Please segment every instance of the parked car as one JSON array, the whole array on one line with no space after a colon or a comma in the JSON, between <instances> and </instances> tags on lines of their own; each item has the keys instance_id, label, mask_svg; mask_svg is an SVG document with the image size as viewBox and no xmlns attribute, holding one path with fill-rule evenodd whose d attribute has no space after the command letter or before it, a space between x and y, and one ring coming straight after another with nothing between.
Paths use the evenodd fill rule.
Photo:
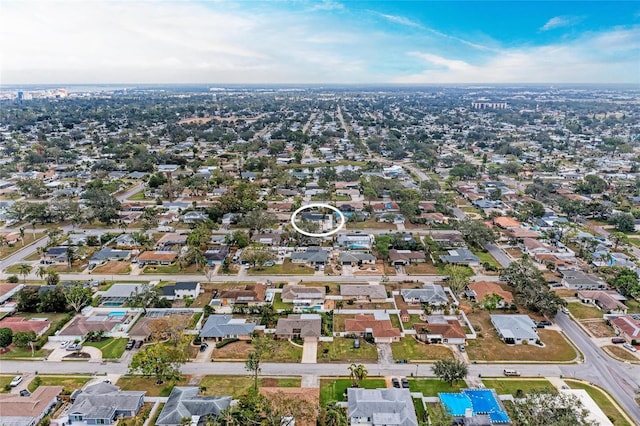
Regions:
<instances>
[{"instance_id":1,"label":"parked car","mask_svg":"<svg viewBox=\"0 0 640 426\"><path fill-rule=\"evenodd\" d=\"M81 350L83 346L79 343L71 343L73 344L69 344L66 348L67 351L72 351Z\"/></svg>"},{"instance_id":2,"label":"parked car","mask_svg":"<svg viewBox=\"0 0 640 426\"><path fill-rule=\"evenodd\" d=\"M400 388L400 383L398 379L398 378L392 378L391 381L394 388Z\"/></svg>"},{"instance_id":3,"label":"parked car","mask_svg":"<svg viewBox=\"0 0 640 426\"><path fill-rule=\"evenodd\" d=\"M618 337L614 337L610 339L613 344L621 344L626 343L626 340L624 338Z\"/></svg>"},{"instance_id":4,"label":"parked car","mask_svg":"<svg viewBox=\"0 0 640 426\"><path fill-rule=\"evenodd\" d=\"M96 269L97 264L95 263L90 263L88 266L88 270L90 271L94 269L95 267Z\"/></svg>"},{"instance_id":5,"label":"parked car","mask_svg":"<svg viewBox=\"0 0 640 426\"><path fill-rule=\"evenodd\" d=\"M407 378L405 377L403 378L401 378L401 382L402 388L409 388L409 382Z\"/></svg>"},{"instance_id":6,"label":"parked car","mask_svg":"<svg viewBox=\"0 0 640 426\"><path fill-rule=\"evenodd\" d=\"M630 351L633 352L637 352L637 349L632 345L628 343L623 343L623 347L624 347Z\"/></svg>"},{"instance_id":7,"label":"parked car","mask_svg":"<svg viewBox=\"0 0 640 426\"><path fill-rule=\"evenodd\" d=\"M503 372L505 376L520 376L520 372L516 370L508 369L504 369Z\"/></svg>"},{"instance_id":8,"label":"parked car","mask_svg":"<svg viewBox=\"0 0 640 426\"><path fill-rule=\"evenodd\" d=\"M541 324L545 326L551 326L552 324L552 322L548 320L543 320L538 323Z\"/></svg>"},{"instance_id":9,"label":"parked car","mask_svg":"<svg viewBox=\"0 0 640 426\"><path fill-rule=\"evenodd\" d=\"M570 313L568 309L569 308L563 307L561 308L563 309L561 309L564 314L568 314Z\"/></svg>"},{"instance_id":10,"label":"parked car","mask_svg":"<svg viewBox=\"0 0 640 426\"><path fill-rule=\"evenodd\" d=\"M10 383L10 387L15 387L19 385L22 382L23 378L22 376L15 376L11 381Z\"/></svg>"},{"instance_id":11,"label":"parked car","mask_svg":"<svg viewBox=\"0 0 640 426\"><path fill-rule=\"evenodd\" d=\"M61 348L65 348L67 346L72 342L69 341L65 341L61 342L60 346Z\"/></svg>"},{"instance_id":12,"label":"parked car","mask_svg":"<svg viewBox=\"0 0 640 426\"><path fill-rule=\"evenodd\" d=\"M545 328L545 325L540 322L539 322L537 323L536 324L536 328L543 329Z\"/></svg>"},{"instance_id":13,"label":"parked car","mask_svg":"<svg viewBox=\"0 0 640 426\"><path fill-rule=\"evenodd\" d=\"M465 350L465 346L464 344L460 344L459 343L458 348L460 352L465 352L466 348Z\"/></svg>"},{"instance_id":14,"label":"parked car","mask_svg":"<svg viewBox=\"0 0 640 426\"><path fill-rule=\"evenodd\" d=\"M208 348L208 344L204 342L202 344L201 342L200 348L200 352L204 352Z\"/></svg>"},{"instance_id":15,"label":"parked car","mask_svg":"<svg viewBox=\"0 0 640 426\"><path fill-rule=\"evenodd\" d=\"M271 261L268 261L264 262L263 266L267 267L274 266L275 264L275 262Z\"/></svg>"},{"instance_id":16,"label":"parked car","mask_svg":"<svg viewBox=\"0 0 640 426\"><path fill-rule=\"evenodd\" d=\"M139 340L135 342L135 344L134 348L137 349L141 348L144 342L143 340Z\"/></svg>"},{"instance_id":17,"label":"parked car","mask_svg":"<svg viewBox=\"0 0 640 426\"><path fill-rule=\"evenodd\" d=\"M125 348L126 350L130 350L134 347L135 341L136 340L129 340L126 345Z\"/></svg>"},{"instance_id":18,"label":"parked car","mask_svg":"<svg viewBox=\"0 0 640 426\"><path fill-rule=\"evenodd\" d=\"M26 389L24 389L19 392L20 396L24 397L28 397L32 394Z\"/></svg>"}]
</instances>

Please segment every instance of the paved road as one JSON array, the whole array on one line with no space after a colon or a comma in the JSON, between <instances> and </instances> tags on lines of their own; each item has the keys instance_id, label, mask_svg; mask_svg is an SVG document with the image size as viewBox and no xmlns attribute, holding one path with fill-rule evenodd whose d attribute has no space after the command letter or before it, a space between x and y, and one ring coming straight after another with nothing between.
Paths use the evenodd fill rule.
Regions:
<instances>
[{"instance_id":1,"label":"paved road","mask_svg":"<svg viewBox=\"0 0 640 426\"><path fill-rule=\"evenodd\" d=\"M514 260L508 256L505 252L496 245L492 243L488 243L484 245L487 250L498 262L504 268L508 267Z\"/></svg>"},{"instance_id":2,"label":"paved road","mask_svg":"<svg viewBox=\"0 0 640 426\"><path fill-rule=\"evenodd\" d=\"M562 372L567 376L580 378L599 385L608 391L619 404L626 410L636 423L640 425L640 408L634 399L634 394L640 385L640 367L634 365L619 362L609 357L565 314L559 313L556 319L557 324L561 327L570 339L575 343L585 356L585 362L579 365L561 367Z\"/></svg>"}]
</instances>

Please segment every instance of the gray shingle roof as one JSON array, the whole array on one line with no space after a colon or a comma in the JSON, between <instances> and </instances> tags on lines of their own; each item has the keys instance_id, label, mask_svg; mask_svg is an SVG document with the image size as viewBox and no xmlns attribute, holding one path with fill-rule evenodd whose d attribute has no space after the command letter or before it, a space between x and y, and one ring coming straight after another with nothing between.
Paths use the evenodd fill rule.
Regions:
<instances>
[{"instance_id":1,"label":"gray shingle roof","mask_svg":"<svg viewBox=\"0 0 640 426\"><path fill-rule=\"evenodd\" d=\"M368 296L372 299L386 299L387 295L386 288L382 285L361 285L354 284L350 285L340 285L340 292L341 296Z\"/></svg>"},{"instance_id":2,"label":"gray shingle roof","mask_svg":"<svg viewBox=\"0 0 640 426\"><path fill-rule=\"evenodd\" d=\"M420 303L441 304L447 304L449 301L444 289L439 285L424 285L423 288L415 289L402 289L401 294L404 300L413 300L418 299Z\"/></svg>"},{"instance_id":3,"label":"gray shingle roof","mask_svg":"<svg viewBox=\"0 0 640 426\"><path fill-rule=\"evenodd\" d=\"M418 426L417 417L409 389L388 388L378 389L347 388L348 408L348 414L349 418L369 418L373 419L373 424L379 425L385 424L401 426Z\"/></svg>"},{"instance_id":4,"label":"gray shingle roof","mask_svg":"<svg viewBox=\"0 0 640 426\"><path fill-rule=\"evenodd\" d=\"M193 416L212 416L216 417L229 406L231 400L231 396L204 396L198 395L199 391L199 387L174 387L155 424L158 425L181 425L183 418L190 418Z\"/></svg>"},{"instance_id":5,"label":"gray shingle roof","mask_svg":"<svg viewBox=\"0 0 640 426\"><path fill-rule=\"evenodd\" d=\"M69 408L69 413L80 414L85 418L111 418L115 410L122 411L136 411L140 400L144 395L145 391L121 391L118 387L107 383L102 382L88 386L76 396L73 405Z\"/></svg>"},{"instance_id":6,"label":"gray shingle roof","mask_svg":"<svg viewBox=\"0 0 640 426\"><path fill-rule=\"evenodd\" d=\"M210 315L201 330L200 336L206 338L216 338L237 335L248 335L252 333L256 327L256 323L247 323L245 319L235 319L230 315Z\"/></svg>"},{"instance_id":7,"label":"gray shingle roof","mask_svg":"<svg viewBox=\"0 0 640 426\"><path fill-rule=\"evenodd\" d=\"M532 319L527 315L491 315L490 317L493 324L503 338L524 339L538 339L538 335L535 331L536 325Z\"/></svg>"}]
</instances>

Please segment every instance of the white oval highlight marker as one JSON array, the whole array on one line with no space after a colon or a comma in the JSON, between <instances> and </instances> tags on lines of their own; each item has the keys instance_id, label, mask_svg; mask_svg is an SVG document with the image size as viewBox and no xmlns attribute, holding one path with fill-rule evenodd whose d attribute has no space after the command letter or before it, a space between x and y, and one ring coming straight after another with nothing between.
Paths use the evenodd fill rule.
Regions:
<instances>
[{"instance_id":1,"label":"white oval highlight marker","mask_svg":"<svg viewBox=\"0 0 640 426\"><path fill-rule=\"evenodd\" d=\"M312 203L299 208L292 214L291 219L291 223L294 229L298 232L304 235L312 237L326 237L334 234L341 230L344 225L346 220L344 214L335 207L328 204L320 203ZM340 223L337 228L328 232L318 233L313 233L305 231L301 229L295 224L295 218L301 211L312 208L327 208L334 211L339 215L340 219Z\"/></svg>"}]
</instances>

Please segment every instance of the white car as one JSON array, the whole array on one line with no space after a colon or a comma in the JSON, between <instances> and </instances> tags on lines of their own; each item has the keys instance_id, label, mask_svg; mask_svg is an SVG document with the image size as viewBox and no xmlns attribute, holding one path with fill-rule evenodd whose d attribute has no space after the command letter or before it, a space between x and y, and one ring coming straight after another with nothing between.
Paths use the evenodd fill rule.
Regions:
<instances>
[{"instance_id":1,"label":"white car","mask_svg":"<svg viewBox=\"0 0 640 426\"><path fill-rule=\"evenodd\" d=\"M633 352L637 352L637 349L632 345L628 343L624 343L623 346L624 347L630 351Z\"/></svg>"},{"instance_id":2,"label":"white car","mask_svg":"<svg viewBox=\"0 0 640 426\"><path fill-rule=\"evenodd\" d=\"M15 387L19 385L22 382L23 378L22 376L15 376L11 381L10 383L10 387Z\"/></svg>"},{"instance_id":3,"label":"white car","mask_svg":"<svg viewBox=\"0 0 640 426\"><path fill-rule=\"evenodd\" d=\"M63 348L67 347L69 344L70 343L72 342L68 341L63 341L62 343L61 341L60 347Z\"/></svg>"}]
</instances>

